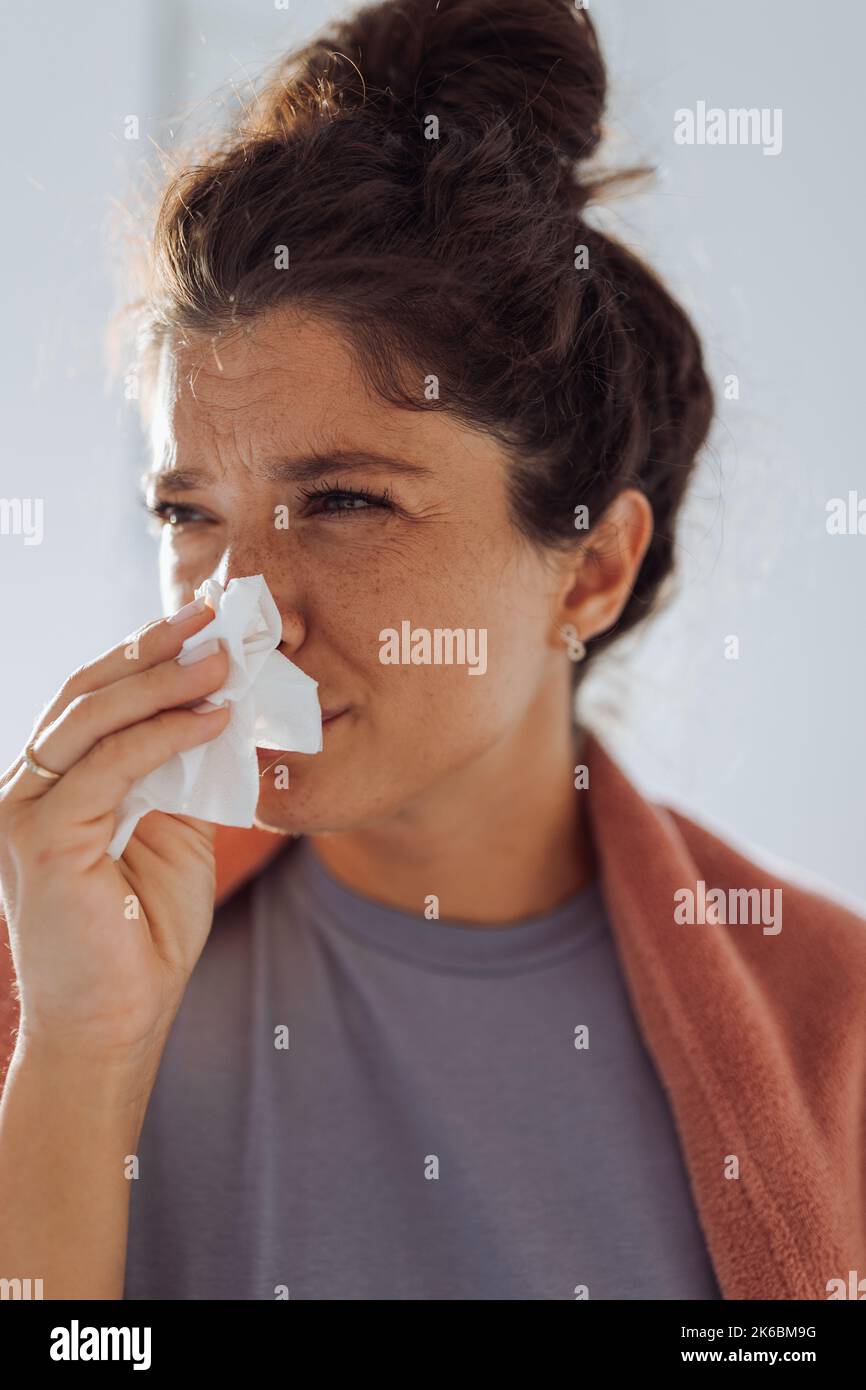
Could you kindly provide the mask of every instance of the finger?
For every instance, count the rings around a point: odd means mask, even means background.
[[[175,658],[89,694],[77,697],[35,742],[30,756],[48,772],[65,774],[103,738],[122,729],[141,723],[161,711],[199,702],[223,684],[228,672],[228,655],[215,639],[195,649],[196,661],[183,665]],[[27,765],[7,791],[7,799],[13,802],[42,797],[57,778],[46,779]]]
[[[215,615],[214,610],[200,600],[196,600],[168,617],[150,622],[117,645],[80,668],[70,676],[40,716],[31,736],[32,740],[52,723],[74,699],[119,681],[131,674],[143,671],[178,655],[184,641],[212,621]]]
[[[40,734],[50,726],[70,703],[80,696],[124,678],[133,670],[141,671],[178,654],[184,641],[214,620],[214,609],[197,598],[168,617],[150,622],[115,647],[80,668],[71,675],[38,717],[33,727],[29,742],[34,743]],[[0,791],[19,776],[25,765],[23,750],[0,778]]]
[[[216,738],[226,727],[230,718],[228,705],[200,713],[188,709],[164,711],[141,723],[109,735],[101,741],[48,790],[41,800],[38,813],[50,842],[58,846],[75,838],[80,825],[105,817],[117,808],[135,782],[162,765],[174,755]]]

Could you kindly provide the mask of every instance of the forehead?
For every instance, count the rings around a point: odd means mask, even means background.
[[[285,309],[247,322],[229,334],[165,339],[158,354],[150,400],[150,422],[181,435],[188,427],[199,429],[204,425],[215,431],[237,429],[239,422],[258,431],[279,426],[291,419],[314,420],[326,404],[332,416],[351,411],[353,415],[374,416],[390,409],[367,389],[349,344],[330,323]]]
[[[404,409],[385,401],[365,382],[349,340],[328,320],[292,309],[280,308],[247,323],[229,335],[165,341],[156,364],[148,413],[154,466],[176,467],[209,461],[225,468],[236,461],[250,467],[264,452],[301,453],[340,444],[346,448],[385,451],[418,461],[433,462],[439,473],[459,469],[464,479],[503,464],[503,456],[493,437],[460,423],[449,412]],[[425,380],[420,369],[417,378],[419,401],[423,403]]]

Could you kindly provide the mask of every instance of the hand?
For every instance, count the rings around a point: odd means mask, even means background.
[[[115,826],[115,811],[134,783],[179,752],[216,738],[230,722],[228,707],[198,713],[192,708],[220,687],[228,674],[228,657],[221,645],[192,665],[176,662],[183,642],[213,619],[213,611],[206,607],[154,622],[69,677],[31,735],[33,758],[46,769],[63,774],[56,782],[43,779],[20,756],[0,780],[0,891],[20,993],[20,1040],[84,1061],[142,1058],[161,1048],[211,926],[214,901],[213,827],[196,819],[153,812],[140,820],[121,859],[113,862],[106,854]]]

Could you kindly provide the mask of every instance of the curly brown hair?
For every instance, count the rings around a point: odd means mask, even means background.
[[[584,170],[600,145],[608,82],[593,21],[571,0],[384,0],[280,61],[252,105],[224,136],[172,178],[159,206],[137,336],[143,360],[167,334],[227,334],[271,308],[292,303],[331,320],[354,346],[360,370],[381,399],[413,410],[439,409],[498,438],[509,460],[513,522],[535,544],[551,547],[579,545],[586,533],[575,529],[575,507],[585,506],[593,525],[620,490],[636,486],[653,506],[654,534],[627,605],[614,628],[591,642],[590,657],[648,613],[673,565],[674,523],[713,415],[713,396],[691,320],[656,276],[631,250],[590,224],[584,212],[601,191],[625,175],[589,177]],[[288,253],[289,271],[274,268],[278,247]],[[438,378],[438,396],[428,400],[423,383]]]

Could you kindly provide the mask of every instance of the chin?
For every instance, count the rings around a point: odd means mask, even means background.
[[[327,747],[321,754],[311,755],[259,750],[259,766],[263,772],[255,817],[256,827],[291,834],[316,834],[349,830],[363,825],[371,808],[366,804],[370,798],[362,792],[356,796],[352,783],[358,784],[358,777],[352,777],[342,760],[335,766],[327,757]],[[275,763],[288,769],[288,786],[277,785]]]
[[[307,834],[335,828],[332,823],[337,814],[334,795],[326,795],[315,785],[324,779],[314,775],[312,767],[308,770],[301,765],[307,760],[296,754],[281,755],[272,753],[268,756],[289,768],[289,787],[279,788],[264,777],[260,784],[260,791],[255,816],[255,825],[259,828],[292,834]]]
[[[392,768],[378,769],[378,777],[363,767],[349,767],[345,758],[327,759],[327,746],[322,754],[310,756],[259,750],[260,770],[270,769],[275,762],[288,768],[288,787],[278,787],[266,770],[261,780],[255,819],[258,828],[296,835],[323,834],[365,829],[380,824],[399,812],[410,793]]]
[[[260,788],[255,817],[255,827],[284,833],[305,834],[329,828],[328,822],[336,809],[334,792],[325,793],[323,788],[334,781],[327,767],[330,737],[325,731],[328,725],[323,725],[324,745],[321,753],[310,755],[273,749],[256,748],[260,779]]]

